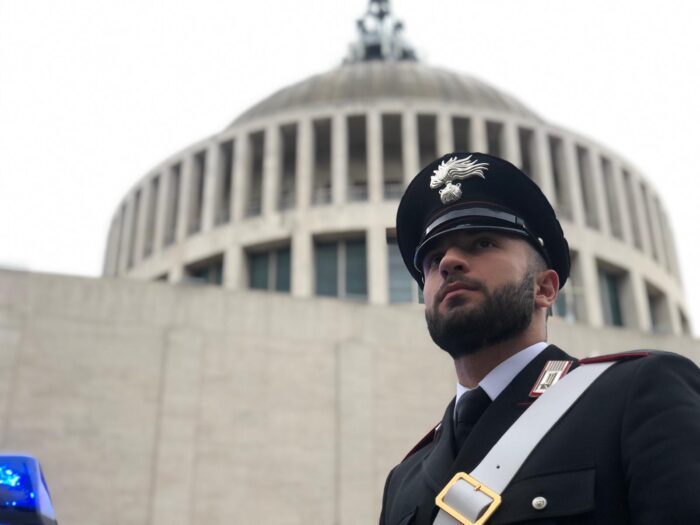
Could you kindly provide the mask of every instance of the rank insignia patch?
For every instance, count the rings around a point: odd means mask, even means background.
[[[551,360],[546,363],[530,393],[530,397],[538,397],[544,393],[549,388],[566,375],[572,365],[572,361],[555,361]]]

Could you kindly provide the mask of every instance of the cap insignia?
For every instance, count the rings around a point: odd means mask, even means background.
[[[442,162],[434,172],[430,179],[430,189],[442,188],[439,191],[441,201],[444,205],[457,200],[462,196],[461,184],[453,181],[466,179],[470,177],[480,177],[485,179],[484,173],[488,168],[488,163],[471,160],[471,154],[467,157],[461,159],[454,157]]]

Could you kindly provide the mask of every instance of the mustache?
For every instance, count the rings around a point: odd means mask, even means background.
[[[447,291],[448,287],[452,286],[456,283],[459,283],[466,288],[477,291],[485,292],[486,288],[482,282],[476,279],[462,275],[450,276],[441,285],[435,297],[436,303],[442,301]]]

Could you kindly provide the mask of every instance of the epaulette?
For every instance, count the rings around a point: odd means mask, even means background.
[[[606,362],[630,360],[649,356],[652,352],[648,351],[636,350],[638,351],[633,351],[617,353],[580,359],[578,364],[589,364]]]
[[[402,461],[404,461],[419,450],[431,443],[434,439],[442,423],[439,423],[426,434],[408,453],[403,459]]]

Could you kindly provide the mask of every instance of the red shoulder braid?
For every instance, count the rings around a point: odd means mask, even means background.
[[[640,358],[649,356],[652,353],[649,351],[631,351],[605,355],[586,358],[579,360],[579,364],[589,364],[607,362],[628,360]]]

